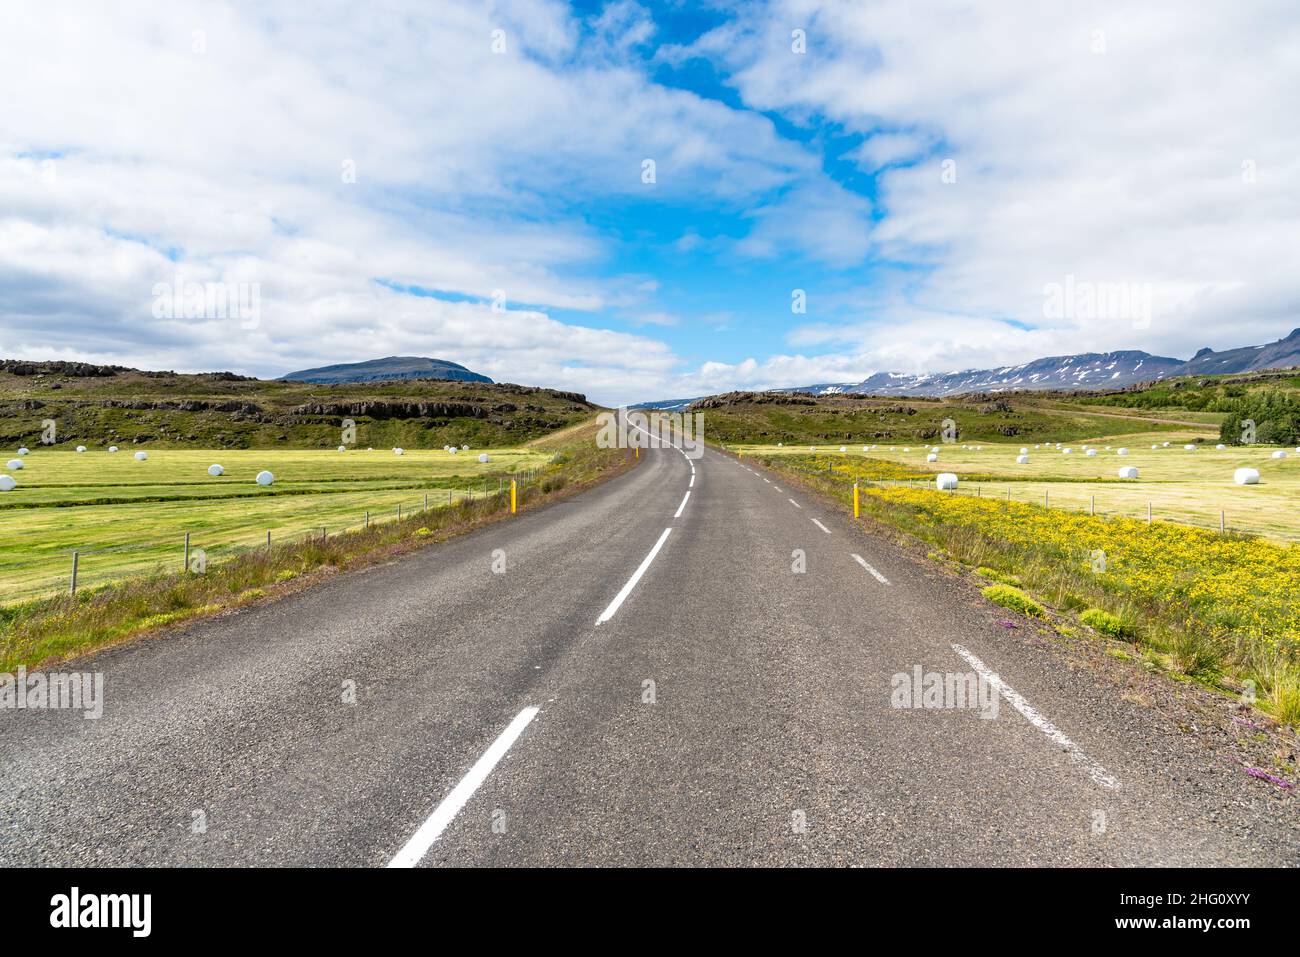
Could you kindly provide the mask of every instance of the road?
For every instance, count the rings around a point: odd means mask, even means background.
[[[107,704],[99,721],[64,711],[0,711],[0,864],[11,865],[868,865],[1297,864],[1300,855],[1292,797],[1207,754],[1203,741],[1034,635],[935,564],[874,536],[777,476],[712,450],[693,463],[675,449],[647,451],[637,469],[585,493],[371,569],[337,575],[314,588],[64,666],[104,673]],[[893,708],[893,675],[983,672],[999,709],[991,719],[975,708]]]

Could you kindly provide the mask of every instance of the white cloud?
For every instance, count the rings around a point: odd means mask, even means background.
[[[994,364],[1083,349],[1139,348],[1185,356],[1204,344],[1223,347],[1263,341],[1290,332],[1300,311],[1300,277],[1286,255],[1300,233],[1300,125],[1290,121],[1300,74],[1292,4],[1262,0],[1230,5],[1096,3],[1083,6],[1008,7],[995,4],[778,0],[762,7],[746,6],[746,15],[701,42],[695,50],[724,60],[748,105],[801,118],[825,118],[857,132],[923,130],[947,145],[925,161],[883,173],[879,202],[886,214],[872,235],[877,254],[888,261],[924,264],[843,333],[877,368],[916,367],[918,355],[944,369],[987,359]],[[1043,286],[1069,276],[1085,282],[1148,282],[1155,302],[1150,329],[1112,321],[1046,321]],[[870,137],[853,158],[882,166],[908,155],[908,143],[888,132]],[[793,25],[808,30],[808,54],[791,56],[787,36]],[[956,161],[956,183],[943,183],[940,163],[947,157]],[[1014,320],[1041,328],[1024,332],[995,319]]]
[[[232,368],[259,374],[418,349],[509,379],[592,391],[655,382],[674,360],[663,343],[551,320],[540,310],[634,308],[655,321],[655,277],[608,275],[606,240],[584,220],[586,205],[608,197],[644,195],[641,160],[657,160],[656,198],[674,201],[703,195],[742,210],[758,197],[818,173],[814,156],[778,137],[769,119],[659,86],[613,56],[596,56],[565,5],[551,2],[392,2],[383,13],[341,0],[316,6],[144,1],[125,13],[89,0],[51,4],[32,0],[7,13],[0,39],[0,87],[5,120],[0,145],[0,277],[7,294],[0,350],[19,356],[69,355],[147,367]],[[257,330],[153,319],[150,290],[179,273],[191,281],[261,284],[264,320]],[[651,25],[641,7],[609,7],[596,30],[617,48],[647,41]],[[503,293],[506,312],[402,295],[375,280],[483,301]],[[492,52],[497,29],[505,52]]]

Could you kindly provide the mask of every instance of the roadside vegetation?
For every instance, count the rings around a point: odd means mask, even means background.
[[[764,459],[766,465],[789,472],[851,507],[852,482],[864,483],[861,501],[863,514],[894,526],[929,544],[935,552],[996,581],[984,593],[996,603],[1031,615],[1044,604],[1104,637],[1132,642],[1149,667],[1249,700],[1284,723],[1300,724],[1300,620],[1295,613],[1296,596],[1300,594],[1300,550],[1245,536],[1166,523],[1096,516],[1025,503],[941,492],[934,489],[880,486],[862,474],[880,466],[851,464],[828,469],[814,457],[776,455]]]
[[[171,562],[170,569],[78,592],[75,598],[65,594],[0,607],[0,671],[11,671],[19,665],[44,666],[180,622],[195,620],[283,593],[332,573],[375,563],[509,517],[509,492],[497,492],[494,485],[486,495],[457,499],[456,504],[322,537],[318,531],[207,566],[202,575],[180,571],[179,562]],[[596,448],[594,424],[586,423],[530,443],[527,449],[545,460],[519,494],[519,511],[533,509],[612,477],[633,465],[626,450]]]

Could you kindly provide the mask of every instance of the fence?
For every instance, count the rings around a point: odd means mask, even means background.
[[[1137,519],[1146,522],[1163,521],[1225,533],[1242,533],[1290,543],[1300,541],[1300,532],[1279,531],[1277,527],[1239,515],[1230,515],[1226,509],[1212,508],[1198,510],[1208,516],[1199,518],[1195,512],[1157,501],[1155,497],[1148,498],[1136,508],[1119,506],[1096,491],[1071,495],[1072,482],[1049,483],[1039,479],[1020,481],[967,482],[952,490],[938,491],[933,478],[893,479],[876,479],[857,477],[856,483],[864,487],[894,488],[899,487],[929,490],[939,494],[989,498],[1102,517]],[[850,473],[837,471],[833,465],[825,469],[798,468],[802,473],[841,479],[852,485],[856,480]],[[1019,496],[1014,491],[1017,486],[1040,486]],[[1117,484],[1131,501],[1134,486]]]
[[[0,602],[9,603],[64,592],[75,595],[80,588],[95,587],[165,569],[174,561],[176,570],[200,573],[212,564],[228,561],[258,550],[356,531],[378,524],[400,521],[425,511],[503,496],[509,497],[514,489],[521,499],[524,489],[535,483],[541,470],[534,469],[498,476],[495,490],[487,477],[482,487],[457,489],[433,487],[395,505],[361,510],[352,522],[305,526],[295,521],[270,528],[249,533],[241,542],[211,542],[192,530],[178,530],[175,539],[145,541],[99,548],[87,547],[59,551],[67,563],[61,572],[50,560],[0,564],[0,582],[23,570],[50,569],[50,579],[25,586],[6,586],[0,593]],[[106,563],[95,561],[111,555],[112,560]]]

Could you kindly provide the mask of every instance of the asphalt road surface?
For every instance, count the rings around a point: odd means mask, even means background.
[[[930,563],[875,537],[769,473],[711,450],[694,462],[675,449],[647,451],[637,469],[586,493],[374,568],[340,575],[283,599],[62,666],[104,673],[106,706],[99,721],[64,711],[0,711],[0,864],[9,865],[748,865],[1295,864],[1300,858],[1295,802],[1207,755],[1195,736],[1178,734],[1162,714],[998,623],[1006,614]],[[925,672],[984,675],[985,707],[894,708],[895,678]]]

